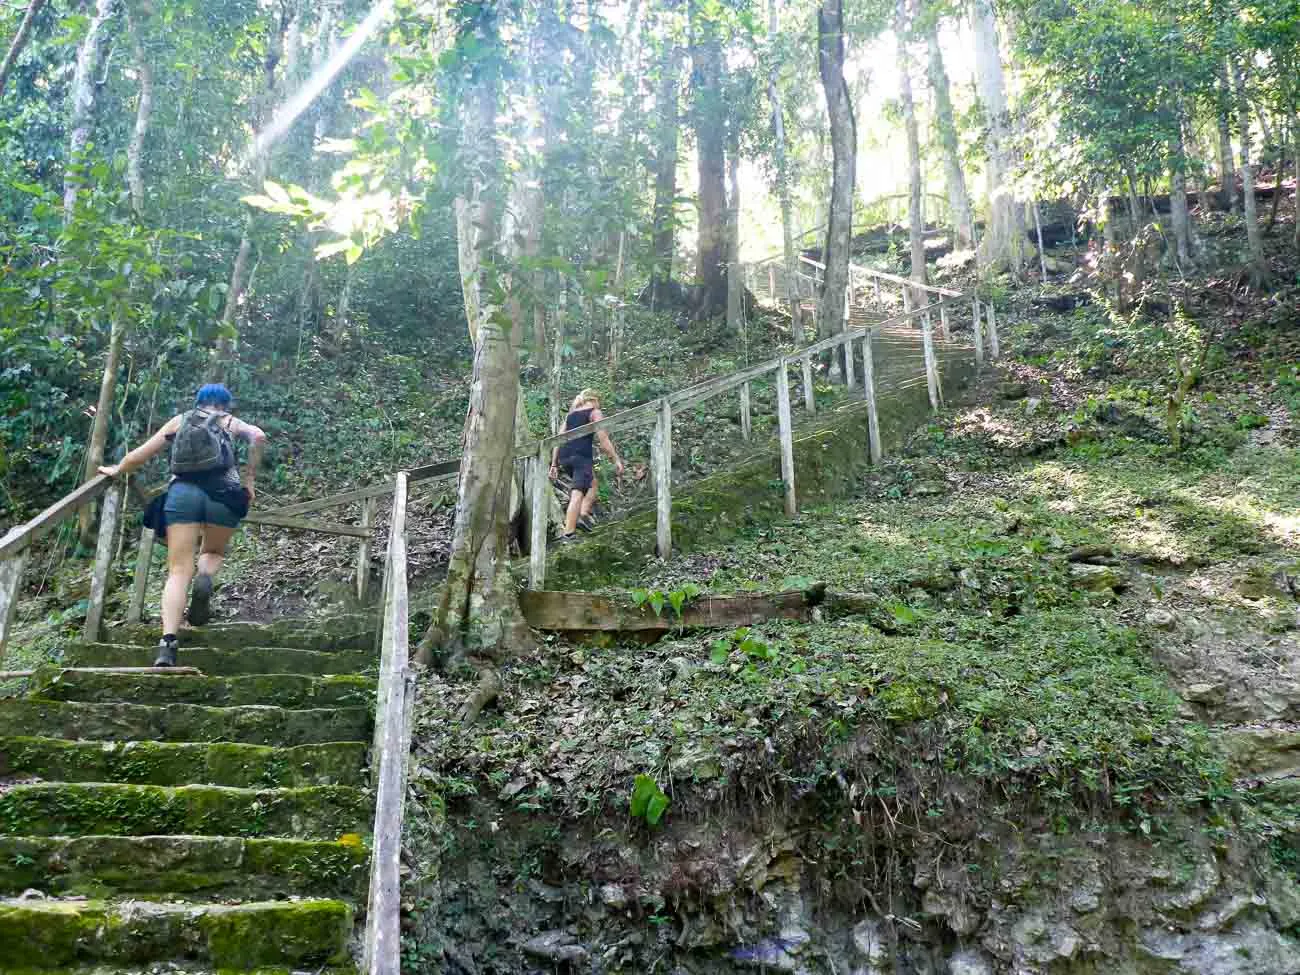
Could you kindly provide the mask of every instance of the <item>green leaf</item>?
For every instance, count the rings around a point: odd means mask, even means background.
[[[650,605],[656,617],[660,616],[665,604],[665,598],[662,592],[656,590],[650,593],[649,600]]]
[[[726,663],[729,656],[732,644],[725,638],[717,638],[710,645],[710,658],[713,663],[720,665]]]
[[[676,616],[680,619],[682,615],[682,609],[686,601],[687,596],[684,590],[679,589],[671,592],[668,596],[669,602]]]
[[[660,822],[669,805],[669,800],[662,792],[651,797],[647,805],[645,816],[646,821],[649,825],[654,826]]]

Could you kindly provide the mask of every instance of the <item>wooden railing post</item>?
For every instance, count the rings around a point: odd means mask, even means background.
[[[141,534],[137,554],[132,593],[127,615],[127,622],[133,624],[141,622],[143,615],[143,609],[152,567],[153,550],[155,542],[155,531],[150,528],[143,528]]]
[[[123,495],[123,485],[115,482],[106,491],[101,513],[95,559],[92,571],[90,596],[83,636],[87,642],[97,642],[102,625],[104,606],[106,598]]]
[[[927,313],[922,315],[922,329],[924,361],[930,405],[934,413],[939,411],[942,399],[933,342],[931,316]]]
[[[746,441],[750,440],[752,436],[751,391],[750,383],[746,382],[740,386],[740,418],[742,438]]]
[[[906,285],[901,288],[904,314],[909,315],[912,309],[912,302],[909,288]]]
[[[774,304],[777,302],[775,264],[769,264],[768,269],[768,279],[770,296]]]
[[[797,513],[797,505],[793,448],[792,422],[788,370],[788,361],[783,357],[779,362],[776,375],[777,383],[777,399],[781,465],[781,473],[785,491],[785,508],[787,516],[794,517]]]
[[[28,550],[24,548],[0,560],[0,663],[4,658],[4,652],[16,615],[16,609],[21,590],[21,582]]]
[[[665,396],[661,401],[651,446],[653,475],[655,481],[657,514],[656,547],[659,558],[667,560],[671,553],[671,513],[672,421],[671,404]]]
[[[1000,358],[999,340],[996,319],[994,304],[991,300],[988,304],[989,353],[991,360],[995,361]]]
[[[544,443],[539,446],[537,454],[531,460],[532,469],[530,483],[529,589],[534,591],[544,589],[547,550],[548,516],[547,494],[549,485],[549,460]]]
[[[864,337],[862,354],[864,398],[867,404],[869,431],[869,443],[870,457],[873,464],[879,464],[882,456],[882,449],[874,383],[873,329],[868,328]]]
[[[371,538],[367,536],[359,541],[355,575],[355,585],[356,597],[359,603],[364,603],[367,594],[370,572]],[[364,500],[362,506],[361,527],[369,531],[373,528],[375,513],[376,499],[372,497]]]
[[[940,338],[947,342],[950,338],[950,334],[948,318],[947,302],[945,300],[940,303]]]
[[[809,415],[815,415],[815,391],[813,383],[813,369],[810,355],[804,355],[801,359],[803,393],[805,409]]]
[[[976,365],[977,372],[982,369],[984,360],[984,351],[982,317],[978,297],[972,295],[973,335]]]

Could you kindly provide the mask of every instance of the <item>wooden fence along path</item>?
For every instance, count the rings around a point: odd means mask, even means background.
[[[877,462],[882,452],[876,408],[877,394],[925,382],[933,409],[942,404],[936,348],[968,355],[972,347],[953,342],[949,326],[970,309],[976,365],[983,363],[986,334],[989,354],[998,357],[994,308],[987,306],[987,333],[979,301],[953,290],[923,285],[868,268],[852,267],[844,330],[793,352],[674,392],[576,429],[519,446],[515,457],[525,465],[532,516],[528,588],[540,591],[544,587],[548,533],[550,453],[557,445],[602,430],[652,429],[651,449],[657,513],[656,548],[662,558],[672,551],[672,471],[674,414],[724,395],[738,394],[743,438],[751,439],[751,384],[772,374],[775,382],[780,463],[787,515],[797,513],[790,372],[794,370],[802,390],[803,410],[811,416],[816,411],[813,383],[816,360],[836,352],[845,387],[860,391],[868,410],[869,438],[864,447]],[[414,684],[408,665],[407,499],[410,485],[458,475],[459,458],[397,473],[378,483],[268,511],[251,511],[245,523],[358,539],[356,589],[359,599],[366,598],[371,542],[379,499],[391,495],[391,512],[376,643],[379,672],[372,770],[376,799],[364,966],[367,975],[398,973],[399,849]],[[125,500],[124,483],[98,475],[0,538],[0,665],[13,627],[27,557],[33,543],[89,505],[103,499],[83,638],[88,644],[99,640]],[[799,315],[821,286],[823,265],[805,257],[793,282],[773,259],[743,268],[752,291],[774,305],[782,303]],[[127,622],[140,622],[148,584],[154,536],[147,528],[141,534]],[[360,524],[316,520],[324,511],[361,502]],[[133,487],[142,502],[148,497]]]

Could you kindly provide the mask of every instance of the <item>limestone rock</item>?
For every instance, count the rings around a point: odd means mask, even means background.
[[[1120,591],[1126,588],[1127,580],[1122,571],[1114,566],[1100,565],[1088,563],[1072,563],[1069,568],[1072,586],[1077,589],[1095,592],[1102,592],[1107,590]]]
[[[589,954],[586,948],[579,944],[573,934],[564,930],[552,930],[538,935],[525,942],[522,947],[526,954],[552,962],[582,964],[588,960]]]
[[[951,975],[994,975],[994,969],[992,964],[983,953],[975,949],[964,949],[951,957],[948,962],[948,970]]]
[[[1026,398],[1028,394],[1028,388],[1025,383],[1013,381],[1008,381],[999,384],[998,389],[998,394],[1002,399],[1011,400],[1018,400]]]
[[[1170,630],[1174,628],[1176,621],[1174,614],[1165,608],[1157,606],[1152,608],[1145,614],[1144,621],[1147,625],[1163,630]]]
[[[889,960],[889,948],[878,921],[871,919],[864,919],[853,927],[852,938],[855,949],[870,966],[877,967],[884,965]]]
[[[1238,924],[1231,932],[1210,935],[1186,933],[1156,929],[1145,931],[1141,937],[1141,947],[1150,957],[1172,963],[1172,971],[1189,975],[1290,975],[1300,970],[1300,945],[1294,939],[1255,923]]]

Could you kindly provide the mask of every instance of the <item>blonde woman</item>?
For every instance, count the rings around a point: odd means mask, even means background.
[[[618,476],[622,475],[624,466],[607,432],[603,430],[568,441],[557,447],[553,453],[550,475],[553,480],[561,468],[571,478],[572,484],[561,541],[567,541],[573,538],[581,518],[584,522],[589,518],[597,498],[597,485],[594,473],[594,440],[598,440],[602,450],[614,464]],[[586,388],[576,396],[565,419],[564,431],[570,431],[602,419],[599,394],[595,389]]]

